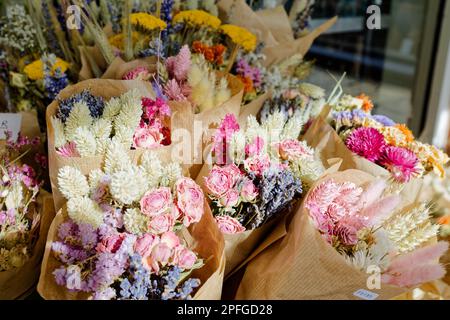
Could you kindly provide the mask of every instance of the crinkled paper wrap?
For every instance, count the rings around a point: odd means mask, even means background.
[[[45,245],[49,228],[55,215],[54,207],[51,195],[43,190],[41,190],[37,202],[40,213],[40,222],[38,238],[32,252],[32,255],[28,261],[20,268],[12,270],[0,272],[0,300],[6,300],[23,299],[29,294],[37,283],[39,276],[42,258],[45,249]]]
[[[194,251],[205,261],[205,265],[199,270],[194,270],[191,277],[200,279],[201,285],[193,297],[193,299],[200,300],[219,300],[221,295],[225,264],[224,251],[224,244],[223,237],[216,225],[208,205],[205,203],[205,212],[199,223],[193,225],[181,235]],[[81,292],[71,292],[64,287],[57,285],[52,271],[62,265],[54,256],[51,249],[52,243],[58,240],[57,234],[59,225],[68,219],[65,209],[62,209],[56,216],[50,227],[41,269],[41,273],[37,289],[40,295],[47,300],[84,300],[88,298],[88,294]]]
[[[222,19],[228,23],[234,24],[245,28],[257,36],[259,42],[264,43],[264,48],[262,52],[266,55],[266,59],[263,65],[267,67],[281,62],[286,59],[291,57],[296,54],[300,54],[304,57],[312,45],[315,39],[325,32],[335,24],[337,17],[332,18],[306,35],[298,39],[294,39],[292,28],[290,26],[289,18],[282,7],[255,12],[246,4],[245,0],[220,0],[218,4]]]
[[[354,300],[359,298],[353,294],[361,288],[378,294],[378,299],[390,299],[398,296],[408,290],[381,284],[381,290],[367,288],[367,282],[370,274],[366,274],[348,265],[343,257],[331,246],[325,240],[313,224],[303,202],[290,221],[287,219],[285,224],[286,234],[266,248],[253,259],[248,264],[236,294],[236,299],[250,300],[261,299],[302,299],[306,300],[313,299],[327,300],[338,299]],[[328,179],[332,178],[339,182],[349,181],[361,186],[371,182],[376,178],[368,173],[357,170],[347,170],[342,172],[331,173],[316,182],[313,188]],[[399,208],[411,204],[410,199],[402,196],[402,202]]]

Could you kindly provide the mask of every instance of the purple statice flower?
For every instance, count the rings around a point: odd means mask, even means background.
[[[259,68],[250,66],[248,62],[244,59],[243,58],[239,59],[236,65],[236,70],[237,74],[250,79],[252,80],[254,89],[255,88],[260,88],[262,84],[262,76],[261,72]]]
[[[385,126],[389,127],[391,126],[395,126],[396,124],[393,120],[386,116],[382,115],[374,115],[373,114],[372,119],[380,123]]]
[[[178,300],[189,300],[191,299],[191,295],[195,288],[199,287],[201,283],[199,279],[195,278],[191,278],[187,280],[186,280],[178,291]]]
[[[120,285],[120,293],[121,299],[130,300],[148,300],[148,292],[152,285],[151,282],[151,274],[148,270],[143,267],[142,262],[142,257],[138,254],[133,254],[130,258],[130,264],[128,269],[130,273],[131,282],[129,278],[125,278]]]
[[[60,261],[66,264],[71,264],[85,260],[89,257],[89,253],[85,250],[79,247],[73,246],[59,241],[52,243],[52,250],[56,255]]]
[[[92,95],[90,91],[86,89],[81,92],[74,95],[67,99],[61,100],[59,102],[59,107],[58,116],[64,124],[69,116],[72,109],[76,103],[81,102],[85,102],[89,108],[91,116],[94,118],[99,118],[103,114],[104,106],[104,101],[102,97]]]
[[[109,287],[106,288],[101,290],[94,293],[92,297],[93,300],[112,300],[116,299],[116,292],[113,288]]]
[[[68,238],[78,238],[78,226],[74,222],[70,220],[61,224],[58,229],[58,237],[63,241],[64,241]]]
[[[66,282],[66,268],[64,267],[59,267],[53,271],[53,274],[55,278],[55,282],[60,286],[65,286]]]
[[[90,275],[87,284],[89,291],[98,291],[113,284],[126,270],[128,266],[129,255],[133,252],[133,247],[137,237],[133,235],[127,235],[123,241],[118,251],[114,253],[100,253],[96,261],[94,270]]]
[[[340,128],[344,126],[348,127],[352,127],[361,125],[364,120],[365,119],[370,117],[370,115],[359,109],[353,109],[355,110],[347,111],[342,111],[333,113],[332,117],[333,117],[335,124],[336,129],[338,132]]]
[[[104,223],[112,228],[117,229],[122,229],[124,224],[123,219],[123,215],[121,210],[105,204],[102,204],[101,207],[105,215],[104,218]]]
[[[95,248],[98,242],[98,234],[96,229],[89,224],[83,223],[82,224],[78,224],[78,230],[81,243],[84,248],[88,250]]]

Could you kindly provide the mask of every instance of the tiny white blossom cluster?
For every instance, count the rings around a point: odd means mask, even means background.
[[[54,131],[55,148],[64,148],[68,143],[72,143],[76,146],[76,150],[81,157],[103,155],[106,151],[109,145],[115,141],[129,147],[133,144],[133,136],[135,131],[139,126],[142,114],[141,96],[136,88],[125,93],[119,97],[113,98],[106,102],[103,114],[100,118],[94,119],[91,115],[88,105],[84,102],[75,103],[65,123],[55,116],[51,120]]]
[[[87,223],[97,228],[103,223],[104,213],[98,204],[103,197],[108,197],[110,202],[123,207],[138,203],[147,191],[160,187],[168,187],[173,190],[177,181],[182,177],[182,169],[178,164],[172,163],[163,166],[157,156],[150,151],[145,151],[136,165],[132,162],[124,146],[116,140],[107,147],[103,170],[99,169],[91,171],[87,177],[78,169],[68,166],[61,168],[58,174],[58,186],[60,191],[67,200],[67,212],[70,218],[77,223]],[[142,214],[137,210],[138,214],[131,208],[126,211],[124,215],[125,223],[129,223],[134,231],[144,227]]]

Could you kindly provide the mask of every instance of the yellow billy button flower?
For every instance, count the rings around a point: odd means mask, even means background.
[[[24,68],[24,72],[28,77],[29,79],[34,80],[40,80],[44,78],[44,65],[43,61],[40,59],[29,64]],[[67,62],[59,58],[56,58],[56,62],[55,63],[52,67],[52,71],[54,72],[59,68],[63,73],[69,68],[70,64]]]
[[[156,29],[164,30],[167,26],[167,24],[162,20],[150,14],[146,13],[134,13],[130,15],[130,20],[132,25],[143,29],[146,31],[152,31]]]
[[[125,38],[123,33],[121,33],[110,37],[108,40],[110,44],[120,50],[123,50],[124,48],[124,38]],[[132,43],[135,44],[139,39],[139,34],[136,32],[132,32]]]
[[[255,50],[257,43],[257,37],[249,31],[247,29],[234,25],[227,24],[220,27],[220,30],[231,39],[231,41],[237,45],[241,46],[245,51],[251,51]]]
[[[202,10],[186,10],[180,12],[174,16],[173,21],[172,19],[173,24],[178,24],[183,23],[189,26],[194,27],[209,27],[213,29],[218,29],[221,24],[221,20],[214,16]]]

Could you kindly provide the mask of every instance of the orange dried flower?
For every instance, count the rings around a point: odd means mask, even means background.
[[[238,75],[237,78],[243,83],[244,87],[244,93],[250,93],[254,91],[253,81],[250,77],[246,77]]]
[[[362,93],[358,96],[357,97],[357,98],[362,100],[363,102],[362,108],[365,112],[369,112],[373,109],[374,105],[372,101],[369,96],[366,95]]]
[[[204,56],[206,60],[213,63],[214,61],[215,63],[215,57],[214,50],[210,47],[208,47],[203,53]]]
[[[412,142],[416,139],[415,138],[411,130],[404,124],[397,124],[394,126],[398,129],[405,135],[407,143],[408,142]]]
[[[202,55],[205,49],[205,45],[202,42],[198,41],[194,41],[192,45],[192,48],[195,53],[202,53]]]
[[[443,225],[450,225],[450,215],[445,215],[447,216],[444,216],[438,219],[438,224]]]

